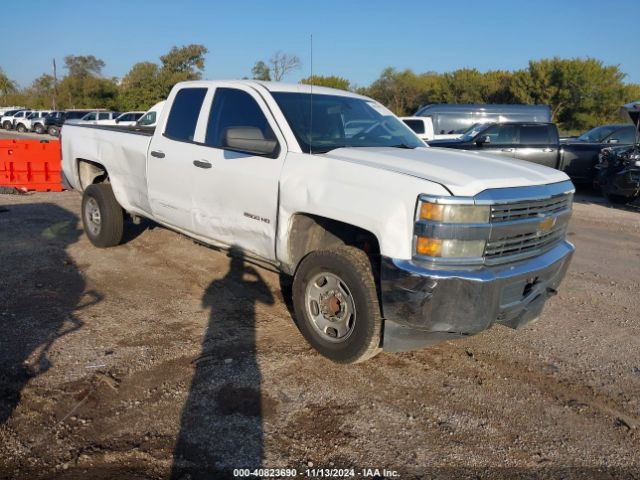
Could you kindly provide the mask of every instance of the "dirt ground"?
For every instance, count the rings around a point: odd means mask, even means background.
[[[131,229],[125,244],[105,251],[92,247],[81,231],[77,193],[0,195],[0,477],[16,479],[135,478],[232,478],[234,468],[296,469],[301,478],[339,473],[317,469],[352,469],[355,477],[383,478],[640,478],[640,211],[616,209],[596,197],[579,195],[568,235],[578,248],[567,278],[539,321],[516,332],[500,325],[473,338],[450,342],[412,353],[381,355],[359,366],[338,366],[322,358],[307,345],[295,326],[281,292],[279,275],[199,245],[169,230],[147,223]]]

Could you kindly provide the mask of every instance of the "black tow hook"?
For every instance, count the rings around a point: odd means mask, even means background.
[[[558,293],[559,292],[555,289],[551,288],[547,288],[546,290],[548,298],[549,297],[556,296]]]

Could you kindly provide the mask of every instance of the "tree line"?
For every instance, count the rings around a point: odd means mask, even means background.
[[[379,78],[366,87],[357,87],[344,77],[316,75],[302,79],[300,83],[307,83],[354,91],[378,100],[399,115],[411,115],[422,105],[434,103],[476,103],[543,104],[551,106],[553,120],[564,131],[584,130],[603,123],[620,121],[620,105],[640,99],[640,84],[624,82],[625,75],[617,65],[606,65],[600,60],[589,58],[560,59],[556,58],[529,61],[527,68],[513,71],[497,70],[482,72],[468,67],[445,73],[427,72],[417,73],[409,69],[398,70],[391,67],[384,69]],[[207,47],[193,44],[174,48],[160,57],[160,63],[146,62],[136,63],[122,79],[104,77],[101,73],[106,63],[93,56],[67,56],[64,60],[65,75],[58,83],[51,74],[42,74],[30,86],[21,89],[0,69],[0,104],[14,104],[37,108],[51,108],[54,97],[58,108],[82,108],[101,107],[119,110],[144,110],[166,97],[174,84],[180,81],[200,79],[204,70]],[[293,71],[302,67],[298,56],[277,51],[268,61],[258,60],[251,70],[251,79],[280,81]]]

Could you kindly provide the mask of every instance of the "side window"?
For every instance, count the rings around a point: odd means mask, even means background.
[[[85,121],[92,121],[97,119],[97,115],[94,111],[93,113],[87,114],[84,118]]]
[[[425,133],[425,129],[424,122],[421,120],[403,120],[404,123],[416,133],[419,134],[423,134]]]
[[[224,141],[227,130],[232,127],[248,127],[259,130],[263,138],[269,140],[275,140],[276,138],[263,112],[252,96],[241,90],[229,88],[218,88],[215,93],[207,127],[205,143],[213,147],[224,148]]]
[[[620,144],[630,144],[634,143],[635,137],[635,130],[633,127],[627,128],[621,129],[611,135],[610,138],[618,140]]]
[[[108,120],[110,115],[108,112],[103,112],[105,113],[99,113],[98,119],[101,120]]]
[[[520,145],[549,145],[549,140],[548,129],[546,125],[522,125],[520,132]]]
[[[165,135],[176,140],[192,141],[194,136],[198,119],[203,102],[207,92],[207,88],[183,88],[175,96],[167,122],[165,130]]]
[[[497,124],[488,128],[478,135],[483,138],[488,136],[492,139],[490,145],[511,145],[516,143],[517,137],[517,128],[515,125],[503,124]]]

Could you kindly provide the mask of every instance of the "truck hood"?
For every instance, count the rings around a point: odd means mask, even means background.
[[[338,148],[323,155],[329,158],[382,169],[420,178],[440,184],[457,196],[473,196],[487,189],[539,185],[560,182],[569,179],[563,172],[529,162],[512,159],[503,159],[497,156],[459,150],[440,148],[424,148],[408,149],[380,147],[376,148]]]

